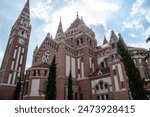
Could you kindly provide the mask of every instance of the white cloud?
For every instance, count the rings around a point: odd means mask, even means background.
[[[146,16],[147,21],[150,23],[150,9]]]
[[[144,27],[140,21],[141,20],[134,20],[130,22],[128,21],[124,21],[123,23],[123,27],[129,29],[137,29],[138,30],[139,29],[144,30]]]
[[[148,1],[150,0],[138,0],[133,4],[131,13],[129,14],[133,17],[142,15],[140,16],[144,18],[150,23],[150,7],[146,7],[145,4],[146,6],[149,2]]]
[[[62,8],[57,10],[57,9],[53,12],[51,17],[51,22],[46,24],[45,25],[44,31],[49,31],[54,35],[55,35],[59,21],[59,17],[61,16],[62,18],[62,22],[64,30],[66,30],[73,21],[75,19],[75,15],[78,10],[79,14],[79,15],[83,16],[83,18],[86,24],[88,25],[92,24],[93,25],[101,24],[106,27],[107,21],[109,17],[110,14],[119,10],[119,5],[115,4],[111,2],[107,2],[103,0],[95,0],[93,3],[93,0],[81,0],[77,2],[73,1],[72,1],[73,3],[72,4],[68,4]]]
[[[145,32],[144,37],[146,39],[149,37],[150,33],[150,28],[149,26]]]
[[[133,4],[132,9],[131,16],[133,16],[139,13],[143,14],[144,12],[142,8],[141,10],[141,5],[143,4],[144,0],[138,0]]]
[[[51,5],[51,0],[49,0],[45,2],[44,0],[39,0],[41,1],[36,1],[36,2],[32,4],[31,11],[31,17],[33,18],[37,18],[45,21],[46,22],[50,21],[49,20],[49,14],[51,10],[50,3]]]
[[[132,38],[136,38],[138,37],[134,34],[130,34],[128,35]]]

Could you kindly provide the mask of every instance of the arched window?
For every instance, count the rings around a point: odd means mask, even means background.
[[[77,45],[79,45],[79,40],[76,41]]]
[[[112,49],[115,49],[116,46],[114,45],[116,44],[112,44]]]
[[[108,67],[108,59],[106,57],[104,60],[104,66],[105,68]]]
[[[148,78],[146,79],[150,78],[149,69],[147,65],[143,64],[143,68],[145,76],[145,78]]]
[[[78,100],[78,93],[76,91],[75,96],[75,100]]]
[[[40,76],[40,70],[38,70],[38,76]]]
[[[104,95],[101,95],[101,99],[104,100],[105,100]]]
[[[106,98],[106,100],[109,100],[109,95],[107,93]]]
[[[44,71],[44,76],[47,76],[47,70]]]
[[[83,44],[83,38],[80,39],[81,44]]]
[[[107,88],[108,90],[108,85],[107,84],[104,85],[106,90]]]
[[[21,34],[24,35],[24,31],[21,31]]]
[[[96,86],[96,90],[99,90],[99,86],[97,84]]]
[[[97,100],[100,100],[100,96],[97,96]]]
[[[101,62],[101,67],[104,68],[104,62]]]
[[[36,76],[36,71],[34,69],[33,74],[33,76]]]
[[[100,89],[103,89],[103,82],[100,82]]]
[[[91,46],[92,44],[91,39],[89,42]]]

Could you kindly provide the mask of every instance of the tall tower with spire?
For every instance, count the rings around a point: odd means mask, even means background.
[[[23,9],[21,12],[20,16],[18,18],[12,28],[11,31],[7,45],[5,53],[0,70],[0,99],[13,99],[13,96],[17,81],[18,78],[23,78],[24,76],[25,67],[26,63],[27,54],[29,42],[31,30],[30,19],[30,15],[29,0],[27,0]]]

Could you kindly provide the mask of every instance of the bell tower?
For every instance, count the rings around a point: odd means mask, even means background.
[[[30,19],[30,15],[29,0],[27,0],[27,1],[20,15],[13,26],[11,30],[11,31],[7,45],[2,63],[0,70],[0,99],[13,99],[13,96],[17,81],[18,78],[23,78],[24,76],[25,67],[26,63],[27,54],[29,42],[31,30]]]

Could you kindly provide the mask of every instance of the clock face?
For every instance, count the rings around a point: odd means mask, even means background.
[[[44,53],[42,57],[42,61],[44,62],[48,62],[49,57],[50,55],[50,51],[49,50],[45,52]]]
[[[18,41],[18,42],[20,45],[24,45],[25,44],[25,40],[23,38],[19,38]]]

